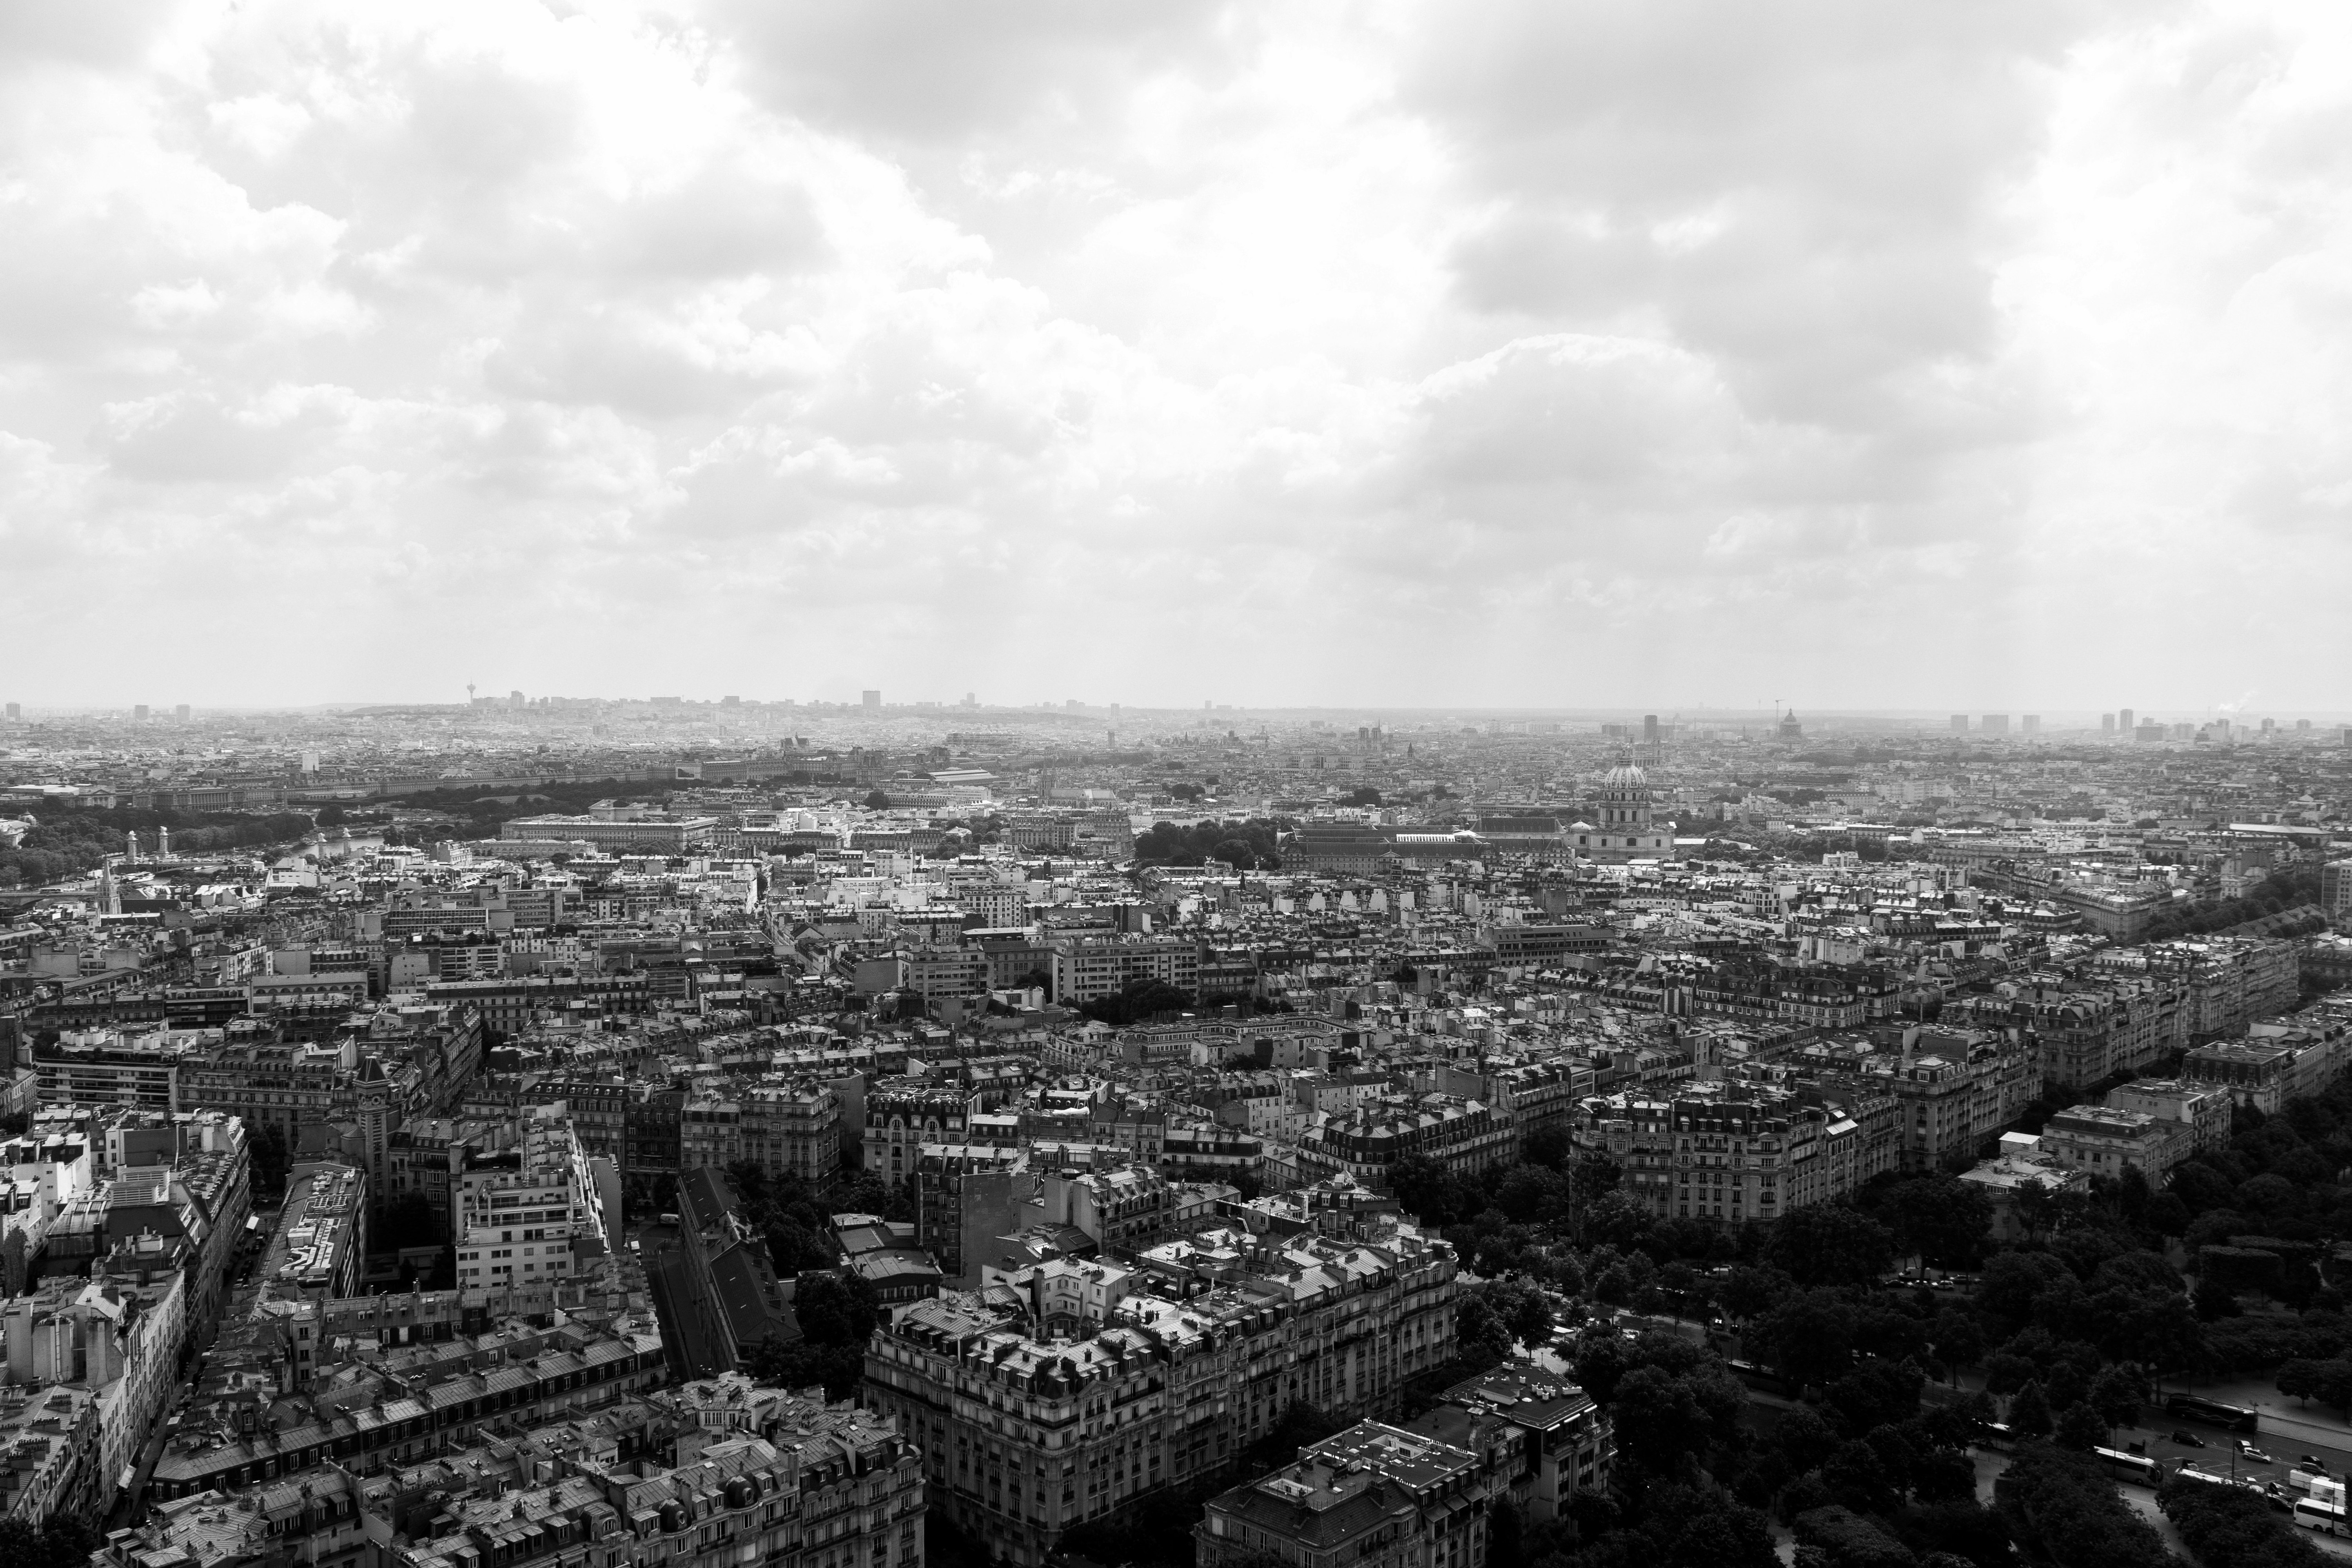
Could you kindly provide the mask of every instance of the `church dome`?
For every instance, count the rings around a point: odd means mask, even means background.
[[[1603,789],[1639,789],[1646,787],[1646,774],[1638,765],[1629,763],[1612,768],[1602,779]]]

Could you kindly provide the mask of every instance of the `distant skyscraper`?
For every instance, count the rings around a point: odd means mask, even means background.
[[[524,693],[519,689],[510,690],[509,699],[509,707],[517,709],[526,706]]]
[[[1955,713],[1950,716],[1949,723],[1951,733],[1967,733],[1969,727],[1969,716],[1963,713]]]
[[[6,704],[5,711],[7,720],[12,723],[21,721],[21,707],[19,703],[15,701],[11,701]]]
[[[2036,714],[2023,715],[2021,722],[2023,733],[2028,736],[2037,736],[2040,731],[2041,718]]]
[[[881,706],[882,693],[877,689],[863,689],[862,694],[862,706],[868,710],[878,710]]]
[[[2104,737],[2112,737],[2116,728],[2116,715],[2111,711],[2101,716],[2101,731]]]
[[[134,710],[134,719],[138,721],[144,722],[150,718],[150,709],[148,703],[136,704]]]
[[[1643,716],[1643,741],[1647,743],[1654,745],[1660,740],[1658,717],[1653,714]]]
[[[2117,724],[2118,731],[2126,735],[2131,734],[2135,729],[2135,711],[2128,708],[2119,710]]]

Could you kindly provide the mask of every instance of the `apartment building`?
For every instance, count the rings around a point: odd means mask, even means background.
[[[1490,1507],[1507,1489],[1503,1471],[1478,1453],[1421,1433],[1368,1420],[1302,1451],[1291,1465],[1211,1499],[1193,1531],[1199,1568],[1254,1568],[1272,1561],[1295,1568],[1323,1568],[1333,1563],[1365,1568],[1485,1568]]]
[[[2160,1120],[2144,1111],[2078,1104],[2053,1116],[2041,1132],[2040,1151],[2061,1166],[2116,1179],[2128,1170],[2137,1171],[2152,1187],[2160,1187],[2172,1166],[2191,1153],[2191,1131],[2180,1122]]]
[[[40,1102],[47,1104],[124,1105],[169,1112],[181,1109],[179,1073],[194,1045],[191,1032],[159,1028],[141,1033],[102,1027],[64,1032],[55,1041],[35,1042],[31,1062],[37,1075]]]
[[[949,1295],[895,1310],[867,1346],[863,1403],[898,1421],[923,1451],[931,1501],[994,1557],[1036,1568],[1071,1526],[1116,1512],[1160,1488],[1187,1485],[1226,1468],[1300,1399],[1343,1418],[1386,1412],[1403,1383],[1452,1356],[1456,1265],[1450,1247],[1397,1233],[1389,1228],[1343,1239],[1302,1233],[1275,1243],[1235,1230],[1147,1251],[1133,1270],[1107,1263],[1049,1262],[1011,1277],[983,1295]]]
[[[967,1194],[994,1200],[982,1205],[991,1212],[991,1220],[980,1227],[991,1236],[1008,1235],[1018,1228],[1018,1204],[1027,1198],[1024,1191],[1016,1201],[1006,1175],[1017,1170],[1025,1174],[1028,1152],[1015,1145],[958,1143],[922,1144],[916,1168],[916,1241],[935,1258],[946,1280],[967,1286],[977,1281],[966,1274],[965,1221]]]
[[[925,1143],[962,1143],[971,1099],[961,1089],[925,1079],[908,1077],[876,1080],[866,1090],[863,1150],[865,1169],[895,1185],[910,1179],[917,1168]]]
[[[295,1164],[289,1177],[287,1195],[258,1270],[276,1293],[290,1299],[358,1296],[367,1247],[369,1184],[365,1171],[345,1163],[322,1163]]]
[[[1199,994],[1201,961],[1200,946],[1193,938],[1124,934],[1063,937],[1052,945],[1053,1000],[1071,1006],[1119,994],[1128,984],[1144,980],[1157,981],[1190,994]]]
[[[2109,1089],[2104,1102],[2107,1108],[2141,1112],[2160,1121],[2176,1123],[2186,1131],[2189,1153],[2216,1152],[2227,1147],[2231,1135],[2231,1102],[2228,1093],[2215,1087],[2192,1084],[2179,1079],[2137,1079]]]
[[[1827,1092],[1857,1099],[1886,1095],[1897,1100],[1903,1130],[1899,1155],[1905,1171],[1931,1171],[1969,1162],[2021,1114],[2042,1089],[2041,1068],[2034,1046],[2013,1033],[1989,1029],[1957,1031],[1911,1027],[1890,1038],[1888,1049],[1877,1041],[1832,1041],[1801,1047],[1786,1058]]]
[[[177,1388],[177,1361],[186,1332],[184,1284],[176,1247],[159,1250],[156,1269],[51,1280],[5,1303],[7,1383],[16,1388],[78,1384],[95,1393],[98,1471],[92,1489],[98,1507],[111,1505],[121,1477]]]
[[[1518,1157],[1519,1133],[1509,1113],[1454,1096],[1433,1094],[1413,1097],[1389,1096],[1367,1100],[1342,1113],[1318,1113],[1298,1142],[1297,1154],[1300,1173],[1310,1182],[1343,1173],[1360,1184],[1386,1191],[1388,1169],[1395,1161],[1412,1156],[1429,1156],[1463,1175],[1475,1175],[1491,1166],[1511,1163]]]
[[[99,1394],[89,1387],[66,1384],[43,1387],[12,1386],[0,1390],[0,1518],[39,1528],[54,1518],[87,1516],[96,1506],[101,1487]]]
[[[733,1097],[697,1096],[687,1100],[680,1111],[679,1154],[682,1169],[723,1168],[740,1162],[755,1165],[771,1176],[793,1178],[823,1191],[834,1185],[839,1174],[842,1108],[835,1090],[823,1084],[810,1082],[789,1085],[762,1085],[744,1089]]]
[[[567,1117],[555,1106],[530,1110],[498,1138],[456,1150],[451,1230],[459,1289],[489,1291],[513,1288],[535,1290],[560,1286],[609,1250],[608,1222],[586,1152]]]
[[[367,1370],[384,1379],[382,1399],[362,1405],[329,1397],[288,1398],[284,1423],[232,1429],[192,1423],[172,1434],[154,1467],[149,1497],[159,1501],[217,1493],[235,1495],[326,1466],[361,1476],[380,1475],[501,1434],[511,1436],[546,1423],[625,1410],[667,1378],[661,1336],[649,1321],[622,1311],[602,1325],[580,1321],[551,1328],[499,1327],[483,1332],[423,1342],[370,1355]],[[294,1313],[289,1324],[318,1345],[334,1346],[330,1325],[339,1314],[321,1302]],[[330,1373],[348,1370],[343,1345],[325,1364]]]

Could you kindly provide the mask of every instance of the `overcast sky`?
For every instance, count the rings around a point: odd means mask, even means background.
[[[2016,3],[1191,4],[1184,0],[625,5],[74,4],[0,7],[0,696],[43,703],[461,699],[465,682],[538,693],[1087,700],[1108,702],[1752,705],[2307,710],[2352,705],[2352,5]]]

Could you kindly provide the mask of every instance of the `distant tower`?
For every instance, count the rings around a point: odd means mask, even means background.
[[[140,860],[140,853],[138,835],[135,831],[126,832],[126,859],[131,864],[138,864]]]
[[[473,705],[477,684],[469,682],[467,686],[468,696],[468,707]]]
[[[172,857],[169,826],[164,826],[158,828],[158,859],[168,862]]]

